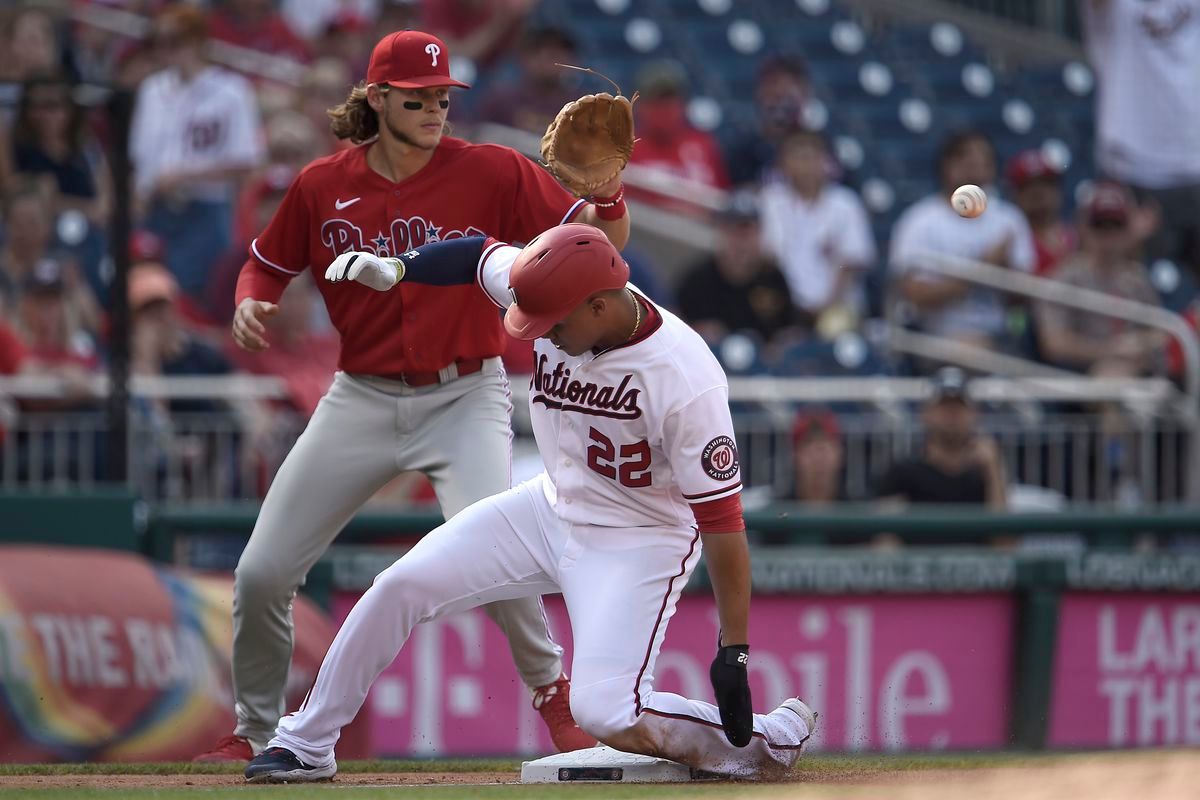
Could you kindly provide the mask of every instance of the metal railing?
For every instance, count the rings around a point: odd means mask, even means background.
[[[1107,317],[1111,317],[1161,331],[1175,339],[1181,347],[1184,363],[1184,387],[1191,409],[1200,410],[1200,343],[1194,330],[1181,315],[1156,306],[982,262],[935,252],[925,252],[921,264],[921,269],[1035,300],[1049,302]]]
[[[1117,502],[1128,508],[1183,501],[1194,471],[1188,455],[1190,424],[1175,415],[1154,413],[1152,404],[1143,406],[1145,413],[1125,415],[1125,428],[1103,430],[1098,414],[1049,410],[1038,402],[988,403],[981,416],[981,429],[998,441],[1011,484],[1042,487],[1061,502]],[[305,423],[293,413],[273,412],[254,425],[232,412],[165,413],[156,405],[139,401],[131,418],[129,485],[149,500],[198,503],[261,498]],[[100,483],[105,452],[105,418],[99,411],[25,412],[17,415],[0,440],[0,488],[87,488]],[[916,405],[904,399],[919,397],[918,385],[903,379],[886,400],[877,394],[873,408],[862,403],[839,416],[844,457],[841,479],[849,500],[870,500],[879,475],[897,460],[918,454],[923,437]],[[790,432],[796,405],[792,402],[750,403],[735,401],[734,428],[741,452],[748,506],[791,496],[795,478]],[[522,446],[531,443],[527,422],[518,415],[515,424]],[[824,382],[816,378],[807,384],[817,388]]]
[[[1196,430],[1200,417],[1200,339],[1184,318],[1163,308],[973,260],[935,252],[925,252],[920,265],[923,270],[1037,301],[1048,302],[1095,314],[1114,318],[1163,332],[1179,343],[1183,359],[1183,389],[1186,401],[1176,404],[1178,417],[1188,429],[1186,461],[1190,464],[1200,463],[1200,433]],[[1185,494],[1190,501],[1200,501],[1200,470],[1191,469]],[[923,348],[901,341],[892,344],[915,354]],[[1031,371],[1042,367],[1034,362],[1027,362]],[[972,367],[971,359],[966,357],[959,362]]]

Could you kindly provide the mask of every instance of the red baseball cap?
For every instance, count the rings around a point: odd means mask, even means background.
[[[387,35],[374,47],[368,67],[367,82],[375,84],[385,84],[395,87],[408,89],[447,86],[470,88],[468,84],[450,78],[449,54],[445,42],[431,34],[414,30],[404,30]]]
[[[798,413],[794,421],[792,433],[793,443],[798,444],[804,441],[811,435],[818,432],[831,439],[836,439],[840,437],[840,426],[836,417],[829,409],[802,409]]]
[[[625,288],[629,278],[629,267],[604,233],[593,226],[581,223],[568,223],[550,229],[531,240],[518,255],[510,269],[509,290],[514,302],[507,310],[504,321],[507,331],[517,339],[530,340],[543,336],[578,306],[597,292]]]
[[[1107,223],[1117,226],[1122,226],[1126,224],[1134,208],[1134,199],[1128,189],[1122,184],[1112,181],[1097,181],[1085,196],[1082,206],[1082,211],[1088,223],[1094,226],[1102,226]]]
[[[1009,162],[1007,166],[1007,175],[1009,182],[1014,188],[1019,189],[1033,181],[1047,178],[1056,180],[1061,177],[1062,171],[1049,161],[1040,149],[1028,149],[1017,154]]]

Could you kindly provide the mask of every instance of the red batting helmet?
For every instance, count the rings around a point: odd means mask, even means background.
[[[510,270],[509,287],[514,303],[509,307],[504,320],[507,331],[518,339],[529,340],[543,336],[578,306],[597,292],[625,288],[629,278],[629,267],[604,233],[595,227],[580,223],[567,223],[545,231],[528,243],[517,257]]]
[[[470,88],[468,84],[450,78],[449,55],[445,42],[432,34],[413,30],[405,30],[392,33],[380,40],[373,50],[368,67],[367,82],[409,89],[429,87],[452,86]]]

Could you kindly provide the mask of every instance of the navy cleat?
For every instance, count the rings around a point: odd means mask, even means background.
[[[315,767],[304,764],[293,752],[281,747],[269,747],[249,762],[244,772],[247,783],[271,783],[314,782],[331,780],[337,771],[336,762],[324,767]]]

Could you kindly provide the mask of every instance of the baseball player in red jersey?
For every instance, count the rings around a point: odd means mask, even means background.
[[[283,718],[269,747],[248,765],[244,775],[253,782],[327,780],[337,772],[334,750],[340,729],[356,715],[374,678],[394,659],[416,623],[499,599],[561,591],[570,617],[574,645],[572,711],[584,729],[615,749],[671,759],[699,769],[749,779],[778,776],[792,767],[815,725],[815,713],[795,697],[769,713],[753,715],[747,675],[750,563],[740,500],[740,474],[724,374],[702,338],[671,313],[653,304],[627,283],[629,268],[603,233],[588,225],[571,224],[549,229],[521,249],[481,239],[433,244],[385,261],[367,253],[342,255],[326,273],[334,281],[351,280],[388,293],[394,283],[476,284],[475,290],[506,310],[505,325],[513,335],[535,342],[536,370],[529,389],[530,419],[547,472],[502,494],[478,502],[431,533],[381,575],[347,616],[301,709]],[[654,666],[670,618],[703,546],[722,628],[710,674],[717,706],[654,689]]]
[[[499,357],[505,335],[495,306],[471,286],[405,286],[382,295],[354,283],[334,285],[324,278],[326,266],[342,253],[361,251],[388,258],[427,243],[487,235],[524,242],[548,227],[571,221],[588,222],[603,230],[619,249],[630,232],[619,177],[587,201],[570,195],[545,171],[509,147],[471,144],[445,135],[451,87],[467,87],[450,77],[449,54],[442,40],[420,31],[400,31],[382,39],[372,53],[366,82],[353,90],[345,104],[330,111],[336,135],[362,145],[313,162],[298,175],[269,225],[253,243],[238,282],[233,338],[245,350],[267,348],[264,326],[289,280],[310,267],[341,340],[339,373],[271,485],[236,571],[233,658],[236,730],[199,760],[247,760],[264,747],[284,709],[284,690],[292,648],[291,599],[307,573],[360,506],[401,471],[420,470],[430,478],[446,519],[475,501],[508,489],[511,481],[510,393]],[[550,639],[539,597],[526,597],[490,604],[486,609],[507,635],[517,669],[560,750],[590,746],[594,741],[576,726],[569,711],[569,684],[561,666],[561,649]]]

